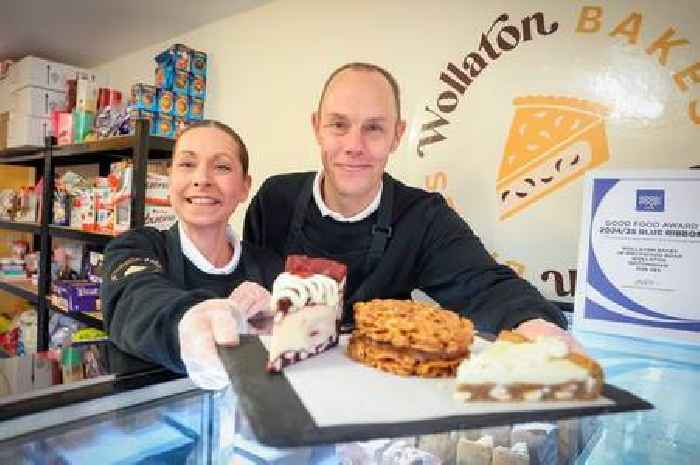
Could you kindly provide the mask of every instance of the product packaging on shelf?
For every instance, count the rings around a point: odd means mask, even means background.
[[[172,91],[161,89],[157,89],[158,101],[158,111],[160,115],[171,115],[173,111],[174,102],[175,96]]]
[[[61,189],[57,189],[54,191],[53,208],[53,215],[54,217],[53,224],[61,226],[68,226],[70,223],[70,207],[71,205],[70,198],[66,191]]]
[[[98,90],[94,75],[90,75],[83,73],[78,73],[77,79],[76,110],[84,112],[90,112],[94,114],[97,110]]]
[[[188,71],[182,71],[176,70],[175,72],[173,84],[173,91],[177,94],[187,95],[189,91],[189,87],[190,77]]]
[[[188,119],[194,121],[203,120],[204,104],[204,100],[196,97],[190,98],[189,107]]]
[[[156,86],[138,83],[132,86],[131,91],[131,107],[138,110],[145,110],[153,112],[157,110],[157,103]]]
[[[174,137],[175,132],[174,127],[174,123],[173,116],[168,114],[159,114],[157,119],[156,130],[156,135],[158,136],[170,138]]]
[[[81,143],[85,141],[93,135],[94,135],[94,131],[95,113],[91,111],[84,111],[77,109],[73,112],[72,121],[73,119],[73,143]]]
[[[35,187],[23,187],[19,189],[18,200],[18,207],[14,217],[14,222],[35,223],[38,221],[38,210],[39,200]]]
[[[66,310],[70,312],[93,312],[97,309],[96,302],[99,295],[99,284],[85,280],[71,281],[59,281],[54,282],[54,293],[58,298],[58,305]]]
[[[191,66],[190,71],[195,75],[206,76],[207,68],[207,56],[206,52],[193,50],[191,56]]]
[[[189,96],[182,94],[178,94],[175,99],[174,112],[173,111],[174,116],[179,117],[186,118],[189,113]]]
[[[202,99],[206,98],[206,78],[202,75],[191,75],[190,82],[189,95],[193,97],[203,98]]]
[[[57,145],[67,145],[73,143],[73,114],[66,112],[55,112],[51,123],[55,125],[54,134],[57,139]]]

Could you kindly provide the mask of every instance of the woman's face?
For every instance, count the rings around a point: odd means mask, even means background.
[[[249,192],[251,181],[249,176],[243,173],[239,155],[239,145],[225,132],[216,128],[196,128],[186,132],[178,141],[176,145],[170,179],[169,195],[171,203],[180,221],[189,232],[198,229],[208,229],[214,227],[224,227],[239,203],[245,201]]]

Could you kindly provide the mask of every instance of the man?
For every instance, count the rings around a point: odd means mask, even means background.
[[[376,298],[409,298],[412,290],[421,289],[443,306],[472,319],[479,330],[491,332],[513,328],[526,321],[535,320],[523,326],[523,331],[533,334],[562,332],[554,325],[565,328],[566,320],[556,306],[546,301],[536,289],[507,267],[496,263],[470,228],[446,203],[442,196],[404,185],[384,172],[389,156],[396,150],[405,131],[406,123],[401,119],[399,87],[392,75],[378,66],[365,63],[351,63],[338,68],[326,81],[318,106],[310,119],[321,151],[323,171],[274,176],[265,181],[249,206],[245,221],[244,238],[254,244],[271,249],[283,256],[298,253],[335,259],[348,264],[344,324],[352,325],[352,303]]]

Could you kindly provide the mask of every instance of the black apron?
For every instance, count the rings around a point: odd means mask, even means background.
[[[352,314],[352,304],[355,302],[368,300],[370,293],[369,285],[372,275],[381,259],[392,235],[391,223],[393,210],[394,186],[389,176],[384,173],[382,193],[375,223],[372,227],[370,245],[365,257],[362,275],[365,277],[356,289],[352,296],[346,297],[344,306],[342,332],[349,332],[352,328],[351,318]],[[303,226],[312,197],[315,176],[311,174],[304,184],[296,202],[285,247],[285,256],[289,255],[292,250],[302,250],[306,254],[312,256],[318,256],[318,251],[303,233]]]

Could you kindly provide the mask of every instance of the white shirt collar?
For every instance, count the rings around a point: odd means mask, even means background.
[[[209,262],[197,248],[187,235],[181,222],[178,222],[178,227],[182,251],[186,258],[188,259],[201,271],[208,274],[222,275],[232,273],[237,267],[240,261],[242,251],[242,247],[241,243],[230,224],[226,226],[226,236],[234,250],[234,254],[229,263],[222,267],[218,268]]]
[[[313,187],[313,197],[318,208],[323,217],[328,216],[337,221],[342,222],[355,222],[360,221],[368,217],[377,210],[380,204],[383,187],[383,180],[380,184],[380,186],[376,196],[370,204],[365,209],[350,217],[346,217],[341,214],[330,209],[323,200],[321,192],[321,182],[323,178],[323,171],[318,171],[315,177]]]

